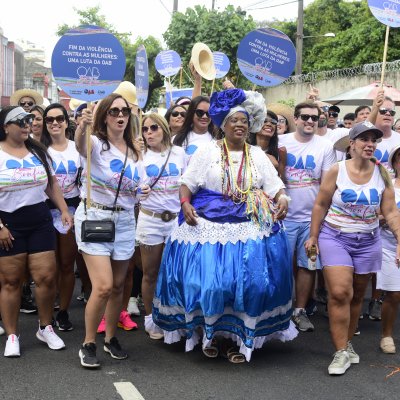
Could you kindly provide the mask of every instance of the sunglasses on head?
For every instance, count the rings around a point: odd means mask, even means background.
[[[128,107],[124,107],[121,109],[115,107],[108,110],[108,114],[113,117],[118,117],[121,112],[124,117],[131,115],[131,109]]]
[[[389,116],[393,116],[397,113],[395,112],[397,111],[389,109],[385,108],[381,108],[380,107],[379,112],[381,115],[386,115],[384,114],[388,113],[391,115]]]
[[[155,132],[159,129],[159,125],[157,124],[153,124],[149,126],[150,127],[144,126],[142,128],[142,133],[146,133],[150,130],[149,129],[153,132]]]
[[[209,117],[209,113],[210,112],[206,111],[200,109],[196,109],[195,112],[195,113],[198,118],[202,118],[205,114],[208,119]]]
[[[304,114],[300,114],[299,117],[300,117],[302,121],[306,122],[307,121],[311,118],[311,119],[313,122],[317,122],[319,118],[319,116],[315,115]]]
[[[186,111],[179,112],[177,111],[172,111],[171,114],[172,117],[178,117],[179,115],[183,118],[187,117],[186,116]]]
[[[28,106],[33,106],[34,104],[34,102],[30,101],[26,101],[28,102],[20,102],[19,105],[23,107],[27,105]]]
[[[328,113],[329,117],[337,118],[339,114],[336,112],[330,112]]]
[[[24,117],[26,118],[12,120],[7,123],[8,124],[13,124],[17,125],[21,128],[24,128],[28,123],[28,125],[32,125],[33,121],[33,118],[31,117]]]
[[[275,119],[268,117],[266,117],[264,121],[264,124],[269,123],[271,123],[273,125],[277,125],[278,121]]]
[[[59,115],[55,117],[47,116],[46,115],[45,119],[46,124],[53,124],[55,120],[57,123],[61,123],[65,122],[65,116],[63,115]]]

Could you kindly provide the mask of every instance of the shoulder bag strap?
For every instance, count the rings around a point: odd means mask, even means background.
[[[115,209],[121,185],[126,166],[128,154],[128,144],[127,146],[124,163],[123,167],[121,171],[120,177],[118,185],[114,202],[113,207]]]
[[[172,147],[171,147],[168,154],[167,158],[163,166],[162,167],[160,172],[155,181],[150,185],[150,188],[151,190],[158,181],[162,175],[165,169],[169,159],[172,149]]]

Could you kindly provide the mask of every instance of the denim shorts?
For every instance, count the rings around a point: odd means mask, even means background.
[[[346,266],[353,267],[356,274],[362,274],[375,273],[381,269],[382,259],[382,245],[380,233],[378,228],[369,233],[350,233],[344,232],[329,225],[324,223],[320,233],[318,242],[320,253],[321,261],[323,268],[333,266]]]
[[[74,217],[75,223],[75,235],[79,251],[91,255],[108,256],[115,260],[129,260],[133,255],[135,248],[135,223],[134,210],[114,212],[106,210],[102,210],[95,208],[88,209],[86,218],[82,202],[77,209]],[[82,242],[81,237],[81,228],[82,222],[86,219],[91,220],[112,219],[115,223],[115,238],[114,242],[106,242],[98,243]]]
[[[166,242],[170,235],[173,229],[177,224],[178,217],[168,222],[165,222],[158,218],[139,212],[137,227],[136,232],[136,239],[140,244],[149,245],[156,245],[161,244]]]
[[[286,230],[287,237],[289,241],[290,249],[293,258],[296,252],[296,258],[297,266],[308,269],[308,258],[305,250],[304,243],[309,239],[310,231],[310,221],[305,222],[285,221],[284,223]],[[321,270],[321,265],[319,257],[317,259],[317,269]]]

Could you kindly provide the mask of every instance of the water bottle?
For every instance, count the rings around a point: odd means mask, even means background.
[[[308,255],[308,270],[316,270],[317,264],[317,249],[315,245],[312,245],[308,252],[307,257]]]

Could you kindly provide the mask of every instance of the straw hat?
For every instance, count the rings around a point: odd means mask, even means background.
[[[348,147],[350,146],[350,137],[348,133],[348,131],[345,135],[344,133],[342,137],[341,135],[333,144],[334,149],[341,152],[346,152]]]
[[[272,103],[268,105],[267,106],[267,110],[273,111],[275,114],[284,116],[288,122],[288,126],[289,132],[293,132],[297,129],[296,128],[294,120],[294,110],[290,107],[285,104],[281,103]]]
[[[75,111],[76,108],[80,106],[80,105],[85,103],[85,101],[80,100],[73,98],[71,98],[69,102],[69,108],[71,111]]]
[[[37,91],[30,89],[21,89],[16,91],[11,95],[10,100],[10,105],[14,106],[19,105],[19,102],[21,98],[25,97],[29,97],[33,99],[37,106],[38,105],[42,105],[43,103],[43,97]]]
[[[392,161],[395,154],[400,148],[400,145],[398,145],[394,147],[391,151],[388,158],[388,164],[390,168],[394,169],[393,166]]]
[[[191,61],[196,71],[205,79],[210,80],[214,80],[216,76],[216,69],[214,63],[214,59],[213,54],[210,49],[206,44],[198,42],[193,46],[191,56]]]
[[[122,81],[114,92],[122,96],[129,103],[138,106],[138,104],[135,85],[133,85],[133,83],[129,81]]]

